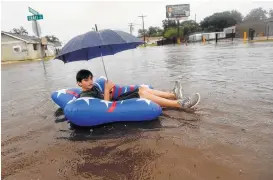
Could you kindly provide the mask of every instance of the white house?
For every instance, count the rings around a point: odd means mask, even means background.
[[[41,44],[40,40],[36,37],[32,36],[20,35],[12,33],[1,31],[1,61],[20,60],[34,59],[41,58]],[[56,54],[56,50],[54,44],[50,43],[47,43],[47,45],[43,46],[43,55],[49,56],[53,56]]]

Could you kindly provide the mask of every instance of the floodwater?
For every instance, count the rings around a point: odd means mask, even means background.
[[[50,98],[52,92],[59,89],[72,87],[76,87],[75,74],[79,69],[84,68],[91,70],[96,77],[104,75],[101,59],[64,64],[58,60],[45,61],[46,72],[44,72],[41,62],[30,62],[14,64],[2,65],[2,89],[1,93],[2,101],[2,134],[1,150],[2,160],[2,179],[109,179],[213,179],[256,179],[269,180],[273,178],[273,43],[253,43],[248,44],[224,42],[217,45],[213,44],[191,44],[187,46],[171,46],[140,48],[124,52],[104,58],[109,79],[119,84],[152,84],[156,89],[167,90],[172,90],[175,80],[182,79],[185,94],[199,92],[202,98],[197,110],[193,112],[188,112],[166,109],[158,120],[149,122],[129,123],[116,123],[89,129],[72,129],[65,120],[62,113]]]

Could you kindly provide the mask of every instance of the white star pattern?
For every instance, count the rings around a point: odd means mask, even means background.
[[[75,101],[84,100],[87,104],[89,107],[89,100],[91,99],[95,99],[91,97],[81,97],[83,98],[79,98]]]
[[[66,104],[70,104],[70,103],[75,101],[77,99],[74,95],[73,98]]]
[[[111,103],[113,103],[108,101],[103,100],[99,101],[106,104],[104,105],[106,105],[108,109],[108,105]]]
[[[125,89],[124,93],[128,92],[127,91],[127,87],[125,87]]]
[[[121,102],[122,105],[123,101],[123,99]]]
[[[145,101],[149,106],[151,101],[147,99],[141,98],[136,101]]]
[[[95,83],[99,88],[101,91],[102,93],[102,87],[97,83]]]
[[[149,86],[144,84],[142,84],[139,86],[149,88]]]
[[[62,94],[66,94],[66,89],[62,89],[57,91],[58,92],[57,97],[57,98]]]

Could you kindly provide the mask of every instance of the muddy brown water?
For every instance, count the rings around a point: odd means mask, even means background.
[[[49,97],[53,91],[64,88],[75,87],[75,74],[79,69],[84,68],[91,70],[96,77],[103,75],[102,63],[100,59],[64,64],[58,60],[45,61],[46,71],[44,73],[41,61],[2,65],[2,87],[1,96],[2,100],[1,133],[2,179],[138,179],[258,179],[269,180],[273,178],[273,44],[268,43],[242,44],[229,42],[216,45],[212,44],[191,44],[187,46],[170,46],[141,48],[124,52],[104,58],[109,78],[118,84],[152,84],[156,89],[167,90],[172,89],[175,80],[182,79],[185,94],[200,92],[202,99],[196,112],[188,112],[166,109],[159,119],[151,122],[119,123],[104,125],[91,129],[72,129],[63,118],[62,113]]]

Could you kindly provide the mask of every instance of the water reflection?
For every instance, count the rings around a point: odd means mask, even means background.
[[[70,127],[69,130],[63,129],[59,130],[62,135],[57,137],[57,139],[65,139],[73,141],[99,140],[112,139],[117,139],[121,138],[125,136],[139,136],[142,132],[149,131],[159,131],[162,129],[166,129],[173,128],[177,129],[185,126],[191,128],[198,128],[200,119],[200,115],[195,113],[194,114],[194,110],[186,110],[178,111],[177,109],[165,108],[163,114],[157,119],[151,121],[129,122],[131,121],[125,122],[118,122],[105,124],[92,127],[80,127],[74,124],[69,122],[65,117],[63,113],[62,109],[59,108],[54,114],[55,118],[55,123],[68,123]],[[182,115],[181,117],[181,113],[185,113]]]

